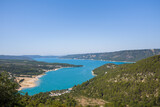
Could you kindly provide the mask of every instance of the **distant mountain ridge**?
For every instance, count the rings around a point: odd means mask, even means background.
[[[35,55],[23,55],[23,56],[31,58],[57,58],[59,56],[46,55],[48,56]]]
[[[143,49],[141,50],[127,50],[111,52],[97,53],[91,53],[81,54],[77,54],[62,56],[56,56],[48,55],[44,56],[38,55],[23,55],[19,56],[9,55],[0,55],[0,59],[11,59],[28,60],[34,60],[34,58],[54,58],[71,59],[83,59],[96,60],[100,60],[117,61],[122,61],[135,62],[142,59],[156,55],[160,55],[160,49]]]
[[[104,60],[119,61],[129,61],[134,62],[139,60],[144,59],[148,57],[156,55],[160,55],[160,49],[144,49],[140,50],[128,50],[118,51],[112,52],[96,53],[80,54],[69,55],[60,57],[60,58],[71,59],[87,59],[100,60]]]
[[[19,56],[11,55],[0,55],[0,59],[9,59],[22,60],[34,60],[34,58],[56,58],[59,56],[48,56],[34,55],[23,55]]]
[[[8,55],[0,55],[0,59],[11,59],[24,60],[34,60],[32,58],[24,56],[20,56]]]

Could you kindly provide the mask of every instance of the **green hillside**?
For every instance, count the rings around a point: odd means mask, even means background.
[[[115,69],[118,65],[111,63],[107,64],[103,65],[105,66],[101,66],[93,70],[93,73],[96,75],[102,75],[106,74],[108,70]],[[104,69],[105,69],[105,70],[104,71]]]
[[[5,71],[9,72],[10,73],[16,75],[14,76],[27,75],[38,75],[43,73],[47,70],[51,70],[64,67],[81,67],[81,65],[75,65],[63,63],[51,63],[41,62],[29,60],[24,60],[8,59],[0,59],[0,72]]]
[[[110,102],[105,105],[113,106],[111,105],[118,106],[136,106],[134,107],[143,106],[149,106],[147,107],[154,106],[160,106],[160,55],[155,56],[145,59],[141,60],[135,63],[131,64],[118,65],[118,66],[112,69],[108,69],[108,65],[104,65],[100,67],[93,71],[97,72],[99,68],[99,72],[103,72],[99,73],[99,75],[92,79],[86,82],[81,85],[74,87],[74,94],[77,95],[95,98],[100,98]],[[100,75],[104,72],[108,72],[102,75]]]
[[[97,53],[81,54],[69,55],[61,57],[62,58],[78,59],[89,59],[100,60],[104,60],[119,61],[129,61],[133,62],[146,58],[151,56],[158,55],[160,54],[160,49],[146,49],[142,50],[127,50],[121,51],[111,52],[101,53]]]
[[[81,84],[73,87],[71,92],[58,96],[50,96],[50,92],[40,93],[33,96],[28,96],[27,93],[24,95],[20,95],[16,89],[18,87],[14,80],[9,77],[5,72],[0,73],[0,103],[2,107],[47,107],[80,107],[83,105],[84,107],[89,106],[87,107],[94,106],[99,107],[105,104],[105,107],[159,107],[160,105],[160,55],[155,55],[157,56],[150,57],[146,59],[141,60],[135,63],[129,64],[117,65],[111,64],[107,64],[95,69],[93,72],[97,75],[92,79]],[[57,90],[52,92],[61,92]]]

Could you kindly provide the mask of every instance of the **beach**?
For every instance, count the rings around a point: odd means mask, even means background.
[[[95,72],[91,71],[93,76],[98,76],[95,74],[93,73]]]
[[[28,77],[28,75],[25,76],[24,74],[23,77],[16,77],[16,81],[17,81],[21,87],[19,87],[18,91],[19,91],[25,88],[31,88],[37,86],[36,82],[40,79],[39,78],[43,76],[44,75],[46,74],[44,72],[43,74],[37,75],[31,76],[33,77]],[[54,69],[50,70],[43,70],[46,72],[59,70],[57,69]],[[21,82],[19,81],[24,80]],[[19,83],[19,82],[20,82],[21,83]]]

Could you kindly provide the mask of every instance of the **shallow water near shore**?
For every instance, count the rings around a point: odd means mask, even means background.
[[[121,64],[127,63],[125,62],[115,62],[107,61],[89,60],[80,60],[68,59],[64,59],[46,58],[37,58],[34,60],[40,61],[52,63],[66,63],[78,65],[83,65],[83,67],[64,68],[62,68],[58,70],[54,71],[46,72],[46,75],[42,76],[36,83],[37,83],[37,86],[36,87],[23,89],[22,92],[28,92],[29,95],[32,95],[37,94],[41,92],[45,92],[53,90],[57,90],[66,89],[73,87],[75,85],[81,84],[82,83],[94,77],[91,71],[98,67],[108,63]]]

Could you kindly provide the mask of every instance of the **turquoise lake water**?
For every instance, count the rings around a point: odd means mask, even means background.
[[[106,61],[88,60],[82,60],[66,59],[62,59],[44,58],[37,58],[34,60],[41,61],[52,63],[66,63],[78,65],[83,65],[83,67],[65,68],[64,68],[54,71],[47,72],[46,75],[42,76],[37,82],[38,85],[36,87],[23,89],[22,92],[28,92],[29,95],[33,95],[38,93],[41,92],[45,92],[53,90],[57,90],[66,89],[73,87],[75,85],[81,84],[82,83],[94,77],[91,72],[94,69],[105,64],[110,63],[119,64],[123,64],[126,62],[114,62]]]

